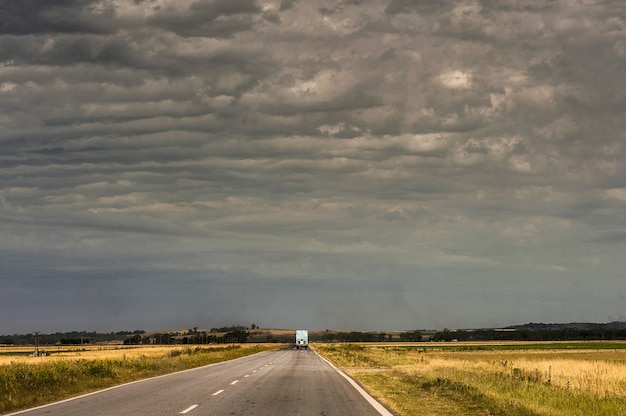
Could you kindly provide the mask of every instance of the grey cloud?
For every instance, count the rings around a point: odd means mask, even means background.
[[[254,16],[261,13],[261,9],[255,0],[240,0],[236,1],[220,0],[209,0],[192,3],[187,10],[180,11],[176,8],[165,8],[147,19],[148,24],[169,30],[183,36],[229,37],[238,32],[250,30],[255,23]]]
[[[619,244],[621,245],[626,243],[626,230],[615,230],[611,231],[607,231],[597,238],[596,241],[606,244],[612,245]]]
[[[279,9],[280,11],[284,11],[292,9],[297,1],[298,0],[281,0],[280,8]]]
[[[0,34],[13,34],[18,35],[60,33],[96,33],[101,34],[113,32],[117,29],[115,25],[115,9],[110,5],[99,0],[62,0],[51,2],[43,0],[29,0],[19,1],[3,0],[0,4]]]
[[[615,315],[622,302],[611,296],[623,281],[622,230],[626,182],[624,166],[624,63],[626,52],[619,29],[625,10],[620,2],[568,7],[554,2],[392,2],[251,2],[207,1],[191,3],[117,2],[115,10],[93,3],[3,3],[12,16],[0,34],[0,222],[3,289],[0,316],[10,316],[16,331],[28,323],[11,312],[17,298],[32,291],[33,306],[74,328],[95,321],[95,316],[72,321],[99,289],[107,289],[97,311],[117,310],[111,330],[125,329],[128,318],[139,327],[181,327],[224,324],[258,315],[269,325],[381,329],[517,323],[521,321],[598,320]],[[68,309],[44,301],[43,287],[57,293],[69,284],[86,301]],[[566,299],[579,299],[588,288],[591,272],[604,284],[585,299],[591,306],[584,311]],[[185,310],[165,301],[169,299],[210,302],[209,310]],[[45,17],[38,29],[26,16],[32,10]],[[150,317],[150,304],[165,304],[162,315]],[[305,306],[302,316],[291,315],[292,301]],[[463,304],[465,318],[441,299]],[[368,307],[379,303],[396,305],[393,310]],[[61,10],[75,23],[64,22]]]
[[[107,37],[86,35],[81,37],[69,36],[58,36],[50,47],[47,40],[39,38],[30,38],[25,39],[12,37],[1,39],[0,44],[3,54],[12,66],[18,65],[72,66],[81,64],[106,67],[111,70],[127,68],[133,68],[148,71],[155,75],[170,76],[182,76],[201,71],[206,71],[204,76],[210,79],[215,78],[224,73],[242,73],[251,77],[247,86],[243,83],[236,88],[243,89],[247,88],[255,82],[257,77],[267,74],[271,66],[269,60],[257,52],[250,49],[229,50],[226,46],[207,53],[181,56],[177,50],[177,45],[168,40],[151,39],[145,37],[119,36]],[[100,70],[87,67],[78,78],[98,79]],[[145,48],[164,48],[164,52],[155,57],[145,53]],[[136,75],[128,73],[125,77],[133,77]],[[113,74],[106,74],[107,78]],[[28,49],[23,47],[29,45]]]
[[[422,13],[420,12],[428,13],[443,7],[447,8],[446,3],[433,2],[426,0],[412,1],[414,0],[392,0],[385,9],[385,13],[390,15],[404,13]]]

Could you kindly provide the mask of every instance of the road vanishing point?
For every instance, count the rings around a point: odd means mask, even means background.
[[[158,377],[137,381],[51,404],[14,413],[9,415],[83,416],[138,415],[163,416],[185,415],[194,416],[242,416],[246,415],[263,416],[313,415],[318,416],[392,416],[392,414],[376,401],[351,379],[312,350],[281,350],[263,352],[250,356]]]

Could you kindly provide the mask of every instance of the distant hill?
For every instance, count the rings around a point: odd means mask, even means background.
[[[505,329],[528,330],[561,330],[568,329],[591,330],[597,329],[614,330],[626,330],[626,322],[617,322],[605,323],[573,322],[571,323],[529,323],[521,325],[515,325],[507,327]]]

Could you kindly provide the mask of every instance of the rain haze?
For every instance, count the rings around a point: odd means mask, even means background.
[[[381,330],[494,327],[531,322],[626,321],[626,3],[620,0],[502,1],[345,0],[341,1],[254,0],[1,1],[0,11],[0,333],[183,328],[238,324],[282,328]]]

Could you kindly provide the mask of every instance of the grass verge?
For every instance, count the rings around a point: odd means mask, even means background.
[[[269,350],[273,350],[283,347],[275,344],[271,345],[256,344],[241,346],[237,345],[222,347],[172,349],[160,356],[142,356],[131,358],[126,357],[101,359],[76,359],[66,358],[36,363],[14,362],[0,366],[0,414],[37,406],[97,390],[133,381],[229,360]]]

